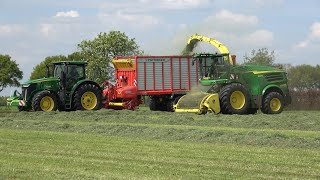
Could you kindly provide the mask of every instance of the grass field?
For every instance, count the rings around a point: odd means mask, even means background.
[[[18,112],[14,110],[0,110],[0,179],[236,179],[320,179],[320,112],[310,112],[304,111],[296,112],[290,111],[274,116],[261,114],[244,116],[236,115],[216,115],[210,114],[204,115],[155,112],[143,108],[138,111],[125,111],[101,110],[93,112],[79,111],[75,112],[52,112],[48,113],[38,112]]]

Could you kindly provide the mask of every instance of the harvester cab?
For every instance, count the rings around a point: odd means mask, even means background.
[[[11,101],[7,103],[12,106],[18,106],[19,111],[27,111],[31,110],[38,111],[54,111],[58,109],[62,111],[79,110],[96,110],[101,108],[102,100],[102,89],[97,83],[86,79],[85,70],[86,62],[68,61],[63,61],[61,62],[54,62],[51,66],[47,65],[46,76],[45,78],[30,80],[21,84],[22,88],[22,93],[18,97],[17,93],[13,96],[9,98]]]
[[[227,72],[231,65],[229,59],[229,54],[211,54],[207,53],[209,54],[194,54],[193,59],[193,65],[198,64],[196,65],[199,67],[200,83],[206,84],[205,83],[206,80],[211,80],[218,79]]]

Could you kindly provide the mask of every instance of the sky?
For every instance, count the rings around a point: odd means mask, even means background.
[[[253,49],[265,48],[275,52],[276,63],[284,63],[293,65],[308,64],[313,65],[320,64],[320,0],[314,0],[201,0],[89,0],[0,0],[0,54],[8,54],[15,60],[24,74],[23,82],[28,80],[34,67],[41,62],[48,56],[59,55],[68,55],[78,50],[77,45],[83,40],[93,39],[100,32],[108,32],[114,30],[122,31],[131,38],[135,38],[136,42],[147,55],[178,55],[186,44],[189,37],[195,33],[217,39],[228,47],[231,54],[236,54],[238,62],[243,62],[243,57],[250,54]],[[200,52],[217,52],[215,48],[202,42],[196,50]],[[0,96],[9,95],[13,88],[8,88],[0,92]]]

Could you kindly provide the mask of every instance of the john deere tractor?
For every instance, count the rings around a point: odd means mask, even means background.
[[[102,89],[97,83],[86,79],[85,70],[86,62],[67,61],[53,63],[51,67],[47,66],[46,77],[44,78],[32,80],[22,83],[22,93],[15,91],[13,95],[7,101],[8,105],[17,106],[20,111],[27,111],[31,110],[36,111],[54,111],[58,109],[61,111],[80,110],[97,110],[101,108],[102,102]]]
[[[193,64],[198,67],[199,77],[199,86],[188,94],[175,100],[174,110],[177,112],[196,112],[200,114],[210,111],[217,113],[221,112],[224,114],[255,114],[259,108],[265,114],[277,114],[282,112],[283,107],[291,103],[291,99],[287,84],[287,79],[285,71],[277,68],[263,66],[249,65],[235,65],[235,61],[229,53],[228,49],[221,43],[212,38],[204,37],[196,34],[190,38],[188,44],[194,44],[196,43],[191,41],[205,41],[210,43],[219,49],[220,54],[194,54]]]

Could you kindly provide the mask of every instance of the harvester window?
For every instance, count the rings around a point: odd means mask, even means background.
[[[228,62],[224,56],[217,56],[213,57],[209,57],[199,58],[199,72],[201,77],[205,79],[216,79],[226,72],[226,66],[228,66]]]

